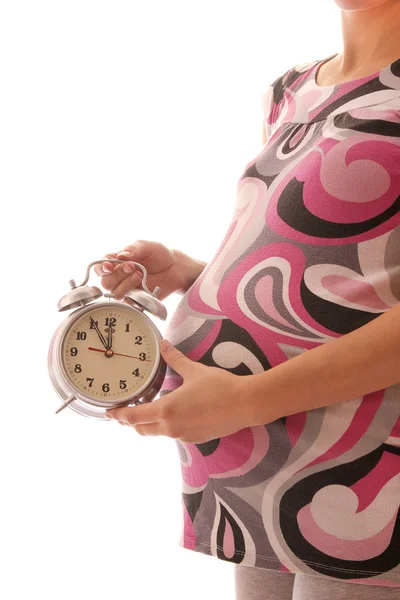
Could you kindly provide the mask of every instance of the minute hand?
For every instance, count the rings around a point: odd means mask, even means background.
[[[91,322],[101,342],[106,349],[106,350],[108,349],[108,345],[104,337],[100,331],[96,323],[92,317],[91,318]]]
[[[112,347],[112,325],[109,325],[108,334],[108,349],[111,349]]]

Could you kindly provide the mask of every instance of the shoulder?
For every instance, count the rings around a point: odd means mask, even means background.
[[[275,122],[279,114],[281,103],[287,91],[296,87],[296,82],[300,83],[307,75],[309,71],[323,59],[319,59],[314,61],[305,63],[297,64],[293,66],[277,77],[268,87],[262,95],[262,107],[264,116],[264,120],[267,128]]]
[[[286,90],[292,88],[300,78],[303,79],[314,66],[321,62],[321,59],[310,62],[294,65],[274,80],[270,86],[273,92],[274,101],[277,105],[281,100]]]

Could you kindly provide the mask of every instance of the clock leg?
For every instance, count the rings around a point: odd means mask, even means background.
[[[73,401],[76,399],[74,396],[71,396],[68,400],[55,411],[55,414],[57,414],[63,410],[65,408]]]

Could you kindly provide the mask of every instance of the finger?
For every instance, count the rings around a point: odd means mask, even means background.
[[[184,378],[189,376],[193,373],[195,369],[199,367],[199,364],[193,361],[187,357],[181,352],[171,344],[167,340],[163,339],[160,345],[161,349],[161,353],[166,363],[174,370],[180,375]]]
[[[149,256],[153,251],[155,246],[155,242],[150,242],[146,240],[137,240],[137,241],[118,252],[107,254],[104,258],[115,258],[119,260],[140,262]],[[114,263],[110,263],[105,260],[105,261],[94,266],[94,270],[98,276],[103,277],[116,272],[118,273],[118,278],[114,279],[107,279],[101,282],[107,290],[114,290],[124,278],[121,274],[121,266]]]
[[[119,266],[115,263],[109,262],[105,259],[109,258],[121,260],[125,260],[127,256],[117,256],[121,253],[118,252],[114,253],[110,253],[104,256],[104,262],[99,263],[94,266],[94,269],[97,275],[103,276],[112,272]]]
[[[107,262],[106,258],[111,258],[116,259],[117,257],[117,253],[111,253],[104,256],[104,262],[96,264],[94,267],[94,270],[97,275],[101,277],[113,271],[114,267],[114,263]]]
[[[151,423],[153,424],[137,425],[133,425],[131,426],[139,435],[144,436],[156,436],[167,435],[164,431],[161,423]]]
[[[117,253],[117,258],[125,260],[133,260],[139,263],[146,258],[154,251],[155,243],[150,241],[144,240],[137,240],[132,244],[123,249],[121,252]]]
[[[106,289],[114,293],[117,288],[121,282],[129,278],[133,273],[135,269],[134,265],[124,264],[115,265],[112,273],[103,276],[101,281],[101,285]]]
[[[147,403],[142,405],[130,407],[123,407],[105,411],[105,416],[111,418],[115,419],[118,421],[123,421],[130,425],[158,423],[161,419],[158,401],[151,403]]]
[[[142,277],[137,270],[136,272],[131,273],[131,275],[122,280],[119,284],[113,291],[117,299],[122,299],[127,293],[133,289],[140,287],[142,281]]]

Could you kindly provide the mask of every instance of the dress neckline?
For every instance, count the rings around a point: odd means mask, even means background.
[[[400,64],[400,58],[389,64],[384,67],[378,71],[374,73],[357,79],[351,80],[344,82],[324,86],[317,84],[317,79],[318,73],[323,64],[331,60],[339,54],[335,53],[327,58],[317,62],[311,70],[312,76],[311,80],[315,88],[319,90],[330,90],[339,89],[345,86],[353,86],[379,77],[382,72],[383,71],[390,68],[394,65]]]

